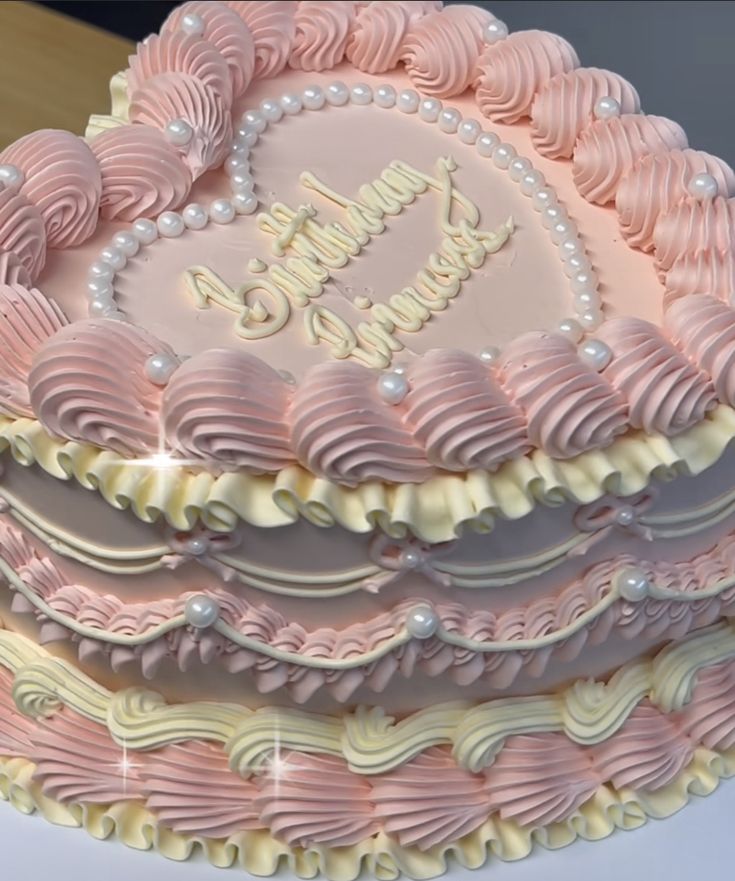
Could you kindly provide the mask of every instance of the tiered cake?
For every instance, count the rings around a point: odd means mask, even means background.
[[[298,875],[352,879],[365,867],[381,879],[440,875],[450,854],[467,866],[608,833],[671,813],[735,768],[735,361],[734,173],[722,160],[692,148],[676,122],[642,112],[635,88],[613,72],[585,67],[565,39],[539,30],[514,33],[479,7],[422,2],[233,2],[186,2],[112,81],[112,114],[92,117],[86,139],[51,129],[29,134],[0,153],[0,621],[0,794],[24,810],[184,859],[199,842],[212,861],[270,875],[286,862]]]

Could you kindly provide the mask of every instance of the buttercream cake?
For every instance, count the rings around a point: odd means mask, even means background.
[[[21,809],[182,860],[199,844],[211,861],[269,875],[285,866],[301,877],[434,878],[451,858],[470,867],[606,834],[670,814],[735,771],[735,360],[734,283],[735,173],[723,160],[691,147],[677,122],[642,111],[636,88],[614,72],[586,67],[567,40],[540,30],[514,32],[480,7],[423,2],[230,2],[185,2],[112,79],[112,112],[91,117],[85,138],[50,129],[29,134],[0,152],[0,795]]]

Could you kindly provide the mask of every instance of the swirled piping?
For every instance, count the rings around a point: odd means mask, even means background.
[[[709,174],[716,180],[721,194],[729,196],[735,193],[735,173],[724,161],[705,152],[687,149],[645,155],[638,160],[632,168],[620,181],[616,196],[616,207],[621,230],[629,245],[649,252],[654,248],[653,233],[657,220],[689,195],[688,185],[694,176],[701,173]]]
[[[676,123],[663,117],[640,114],[625,114],[618,117],[597,120],[581,132],[574,150],[572,171],[574,182],[580,194],[588,201],[602,205],[614,200],[621,180],[641,157],[651,153],[688,148],[688,142],[683,129]]]
[[[626,408],[624,398],[599,375],[580,361],[572,344],[561,336],[534,332],[519,336],[505,348],[500,364],[501,384],[526,415],[528,435],[534,445],[541,447],[554,457],[569,458],[591,448],[608,446],[626,427]]]
[[[485,27],[496,18],[488,11],[474,6],[460,4],[429,13],[412,23],[403,44],[401,56],[412,83],[422,93],[444,99],[462,94],[474,81],[483,44],[483,32]]]
[[[163,130],[171,120],[182,119],[193,128],[193,136],[187,144],[177,148],[195,180],[207,170],[222,164],[228,152],[232,136],[232,124],[229,109],[222,97],[196,78],[185,74],[160,74],[147,81],[133,93],[130,106],[130,120],[135,123],[141,123]]]
[[[68,322],[60,308],[52,301],[48,300],[37,289],[27,289],[20,285],[0,284],[0,413],[13,416],[33,416],[33,411],[29,400],[28,378],[34,356],[44,343]]]
[[[331,0],[327,3],[322,0],[305,0],[298,3],[295,15],[295,34],[288,61],[290,67],[298,70],[311,71],[331,70],[343,60],[348,38],[355,21],[355,5],[347,0]]]
[[[156,353],[174,354],[169,348],[143,330],[121,321],[102,319],[79,321],[62,329],[44,345],[37,354],[29,376],[30,402],[36,415],[52,434],[69,439],[100,444],[123,455],[134,455],[158,449],[160,441],[158,416],[161,392],[145,375],[145,362]]]
[[[199,16],[205,23],[204,39],[213,45],[226,61],[230,71],[234,97],[242,96],[252,80],[255,66],[255,46],[253,36],[249,28],[237,13],[222,3],[209,0],[192,0],[176,7],[163,24],[160,33],[174,32],[181,28],[182,19],[188,14]]]
[[[557,75],[570,72],[579,66],[579,59],[573,47],[560,36],[543,31],[531,30],[517,32],[502,40],[487,46],[479,60],[479,72],[475,96],[480,111],[494,122],[511,124],[530,114],[536,95]]]
[[[567,72],[554,74],[544,86],[539,89],[531,107],[531,137],[537,152],[549,158],[571,158],[578,135],[595,119],[593,111],[598,100],[603,97],[611,97],[619,102],[623,114],[635,114],[640,112],[640,100],[637,92],[631,84],[619,75],[610,71],[593,68],[578,68]]]
[[[656,265],[662,278],[682,254],[694,255],[703,250],[716,251],[723,255],[735,251],[735,198],[726,199],[722,195],[712,199],[702,200],[694,198],[684,199],[656,221],[652,238]]]
[[[31,282],[35,281],[43,269],[46,258],[46,235],[43,220],[39,211],[26,197],[7,188],[0,188],[0,247],[2,251],[14,253],[27,273]]]
[[[225,0],[225,5],[237,13],[249,28],[254,40],[255,62],[253,75],[255,79],[273,77],[280,73],[286,66],[295,34],[295,13],[298,5],[296,0]]]
[[[91,148],[100,166],[102,178],[102,193],[100,203],[100,215],[109,220],[115,219],[132,221],[141,217],[155,217],[164,211],[178,208],[188,196],[191,185],[191,174],[179,155],[158,129],[143,125],[122,125],[99,134],[91,143]]]
[[[346,48],[346,56],[357,69],[373,74],[389,71],[397,67],[400,60],[405,38],[413,24],[429,12],[436,8],[436,4],[416,2],[412,0],[377,0],[359,12]]]
[[[94,156],[84,140],[66,131],[46,129],[27,134],[0,153],[0,164],[11,164],[23,171],[24,179],[20,192],[39,209],[44,223],[48,248],[74,247],[81,244],[93,234],[97,225],[101,187],[100,171]]]
[[[685,252],[679,257],[665,274],[664,282],[665,292],[664,304],[667,309],[669,304],[678,298],[693,294],[712,295],[728,303],[735,301],[735,251],[730,250],[723,252],[710,248],[695,253]]]
[[[0,249],[0,285],[13,285],[18,284],[27,288],[31,286],[31,281],[30,274],[17,255],[13,252]]]

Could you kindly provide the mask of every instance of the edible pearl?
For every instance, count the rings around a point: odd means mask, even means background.
[[[397,107],[401,112],[409,114],[414,113],[417,111],[419,104],[419,94],[414,90],[411,89],[401,90],[397,98]]]
[[[352,103],[359,106],[364,106],[370,104],[373,99],[373,93],[371,88],[368,84],[360,83],[352,86],[350,93],[350,98]]]
[[[187,228],[193,230],[200,230],[207,226],[209,219],[207,211],[203,206],[197,203],[191,203],[184,208],[182,212],[182,217]]]
[[[238,140],[234,140],[230,148],[231,155],[240,157],[245,160],[247,160],[250,152],[249,147],[245,143]]]
[[[434,98],[427,98],[420,101],[418,112],[420,119],[431,123],[436,122],[443,107],[441,100]]]
[[[482,127],[479,121],[471,119],[465,119],[459,124],[458,131],[458,135],[461,142],[467,144],[471,145],[476,143],[482,132]]]
[[[565,260],[564,269],[565,274],[570,278],[581,272],[589,272],[592,268],[589,259],[584,253],[580,252],[573,255],[566,261]]]
[[[118,248],[113,246],[106,246],[100,253],[101,260],[109,264],[115,272],[121,271],[125,266],[127,262],[127,258],[123,252]]]
[[[483,35],[484,42],[489,45],[492,45],[506,38],[509,32],[506,24],[502,20],[496,19],[489,23],[484,30]]]
[[[541,211],[541,218],[542,224],[546,229],[550,229],[559,222],[568,218],[568,216],[565,208],[558,204],[556,205],[551,205]]]
[[[91,278],[87,283],[87,292],[89,300],[105,300],[110,302],[114,295],[114,291],[110,281],[103,279],[95,279]]]
[[[6,188],[10,190],[17,191],[21,188],[24,182],[24,176],[21,170],[17,167],[11,164],[2,164],[0,167],[0,183]]]
[[[333,106],[343,106],[348,102],[350,95],[348,87],[342,81],[337,81],[328,85],[326,91],[326,99],[329,104]]]
[[[454,108],[444,108],[439,115],[438,122],[440,130],[446,133],[456,133],[462,118],[460,111]]]
[[[701,173],[694,176],[688,183],[688,191],[694,197],[701,200],[714,199],[718,194],[719,188],[718,183],[715,177],[707,173]]]
[[[242,191],[234,194],[231,201],[237,214],[244,215],[252,214],[257,209],[258,203],[257,197],[251,192]]]
[[[498,347],[492,346],[488,346],[481,350],[479,354],[480,359],[485,363],[490,364],[496,361],[500,355],[500,351]]]
[[[594,106],[593,113],[596,119],[608,119],[620,116],[621,112],[621,105],[615,98],[608,96],[604,96],[599,99]]]
[[[219,605],[215,599],[204,595],[197,595],[188,599],[186,604],[184,613],[187,623],[191,626],[197,629],[205,629],[211,627],[217,620],[220,613],[220,609]]]
[[[391,372],[382,375],[378,380],[378,393],[382,400],[387,403],[393,405],[399,404],[406,396],[408,392],[408,382],[405,376]]]
[[[600,306],[600,300],[599,296],[595,290],[590,290],[586,289],[579,292],[574,295],[574,305],[576,313],[581,313],[591,309],[598,309]]]
[[[202,36],[205,31],[205,23],[202,17],[194,13],[188,13],[182,18],[180,28],[187,34],[194,36]]]
[[[158,217],[157,224],[160,235],[167,238],[174,238],[179,236],[184,232],[185,226],[183,219],[180,214],[172,211],[165,211]]]
[[[603,323],[603,312],[599,309],[590,309],[578,315],[578,319],[580,323],[585,329],[587,331],[594,331]]]
[[[644,571],[638,568],[629,568],[621,571],[615,580],[618,592],[622,598],[631,602],[638,602],[646,598],[650,590],[651,585]]]
[[[573,259],[578,259],[582,258],[587,259],[583,251],[582,243],[578,237],[571,237],[559,243],[559,252],[562,259],[567,263]]]
[[[493,133],[485,132],[478,137],[476,145],[479,155],[485,158],[489,158],[498,146],[500,142],[499,137]]]
[[[259,134],[255,129],[248,126],[241,126],[237,131],[237,141],[249,150],[252,147],[258,142]]]
[[[151,245],[158,237],[158,229],[155,222],[148,219],[142,218],[135,221],[132,227],[132,234],[140,241],[142,245]]]
[[[427,604],[422,604],[415,607],[409,614],[406,620],[406,630],[413,637],[419,639],[427,639],[433,636],[439,628],[439,619],[433,608]]]
[[[114,277],[114,271],[111,265],[103,260],[92,262],[89,268],[88,275],[89,280],[96,280],[108,282],[112,281]]]
[[[132,233],[121,231],[113,235],[113,245],[119,249],[127,257],[132,257],[136,255],[140,247],[140,243]]]
[[[424,559],[424,555],[419,549],[413,548],[406,548],[399,554],[399,560],[402,567],[406,569],[415,569],[423,563]]]
[[[277,101],[270,99],[266,99],[260,102],[260,111],[264,117],[269,122],[276,122],[280,121],[283,115],[283,108]]]
[[[145,364],[145,371],[149,380],[156,385],[165,386],[178,366],[178,361],[171,355],[167,353],[156,353],[148,358]]]
[[[588,366],[597,371],[602,371],[609,364],[612,359],[612,353],[609,347],[605,343],[600,340],[594,339],[587,339],[578,350],[578,354],[581,360]]]
[[[595,291],[597,284],[597,277],[590,271],[578,271],[571,279],[571,288],[574,293],[580,293],[591,290]]]
[[[286,94],[281,97],[280,102],[282,108],[285,114],[291,116],[298,114],[302,109],[303,106],[301,98],[295,94]]]
[[[185,544],[186,553],[192,556],[203,556],[208,552],[210,545],[209,539],[205,536],[200,535],[198,536],[194,536],[188,539]]]
[[[323,108],[326,102],[326,96],[323,89],[318,86],[312,86],[305,88],[302,94],[303,105],[307,110],[314,111]]]
[[[378,107],[388,109],[394,107],[396,102],[396,91],[394,87],[390,85],[383,85],[376,90],[374,96],[374,101]]]
[[[254,178],[248,171],[240,170],[230,175],[230,179],[231,187],[235,190],[249,189],[252,190],[254,183]]]
[[[636,518],[635,509],[629,505],[624,505],[615,513],[615,520],[618,525],[622,527],[630,527],[635,522]]]
[[[235,208],[230,200],[221,198],[213,201],[210,206],[209,213],[211,220],[218,224],[228,224],[233,221],[236,213]]]
[[[562,319],[558,326],[558,332],[572,342],[576,344],[582,339],[584,332],[582,327],[576,319],[572,318]]]
[[[517,154],[515,148],[508,144],[501,143],[496,146],[493,152],[492,157],[494,164],[501,169],[507,169]]]
[[[545,182],[545,177],[539,170],[531,169],[522,176],[520,180],[520,184],[521,192],[527,196],[531,196],[538,190],[544,186]]]
[[[550,228],[550,236],[554,244],[559,244],[566,239],[577,235],[577,228],[573,221],[569,220],[561,220]]]
[[[185,119],[175,119],[168,122],[164,130],[165,138],[172,144],[176,146],[184,146],[192,140],[194,131],[191,125]]]
[[[248,159],[239,154],[235,154],[228,157],[224,164],[224,169],[227,175],[232,175],[239,172],[248,172],[250,167]]]
[[[263,133],[266,129],[268,124],[267,120],[260,110],[250,110],[245,112],[241,120],[242,124],[259,133]]]
[[[89,302],[88,309],[88,313],[89,317],[106,317],[112,312],[116,311],[115,303],[112,300],[104,298],[95,298]]]
[[[514,182],[520,182],[521,178],[532,168],[531,162],[524,157],[519,157],[512,160],[508,167],[509,175]]]

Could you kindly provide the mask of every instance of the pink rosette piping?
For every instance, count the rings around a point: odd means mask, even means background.
[[[163,353],[174,356],[170,348],[142,329],[122,321],[103,319],[79,321],[63,328],[43,346],[34,361],[29,377],[30,401],[36,416],[53,435],[71,440],[85,442],[129,456],[157,450],[160,446],[159,417],[161,390],[148,379],[145,370],[147,360],[154,354]]]
[[[524,455],[532,449],[526,434],[524,416],[508,399],[486,366],[477,358],[463,351],[444,349],[429,352],[413,363],[408,372],[410,391],[405,401],[405,421],[412,429],[414,437],[426,451],[427,459],[436,467],[454,471],[464,471],[478,468],[493,470],[505,461]]]
[[[637,92],[629,82],[619,75],[610,71],[594,68],[579,68],[554,75],[537,93],[531,109],[531,135],[534,146],[540,154],[549,158],[571,158],[578,135],[595,120],[594,109],[600,98],[611,97],[618,101],[624,114],[635,114],[640,112],[640,100]]]
[[[156,217],[164,211],[177,208],[185,202],[191,187],[191,174],[176,149],[171,146],[159,130],[146,125],[131,124],[115,127],[102,133],[91,142],[91,148],[100,166],[102,178],[102,193],[100,203],[100,215],[109,220],[133,221],[141,217]]]
[[[252,80],[255,66],[255,45],[250,29],[238,14],[223,3],[212,0],[192,0],[175,8],[163,24],[160,34],[170,33],[180,30],[183,17],[189,14],[199,16],[204,21],[205,27],[203,38],[217,49],[228,65],[232,84],[232,94],[236,98],[243,94]]]
[[[0,413],[7,416],[33,416],[29,395],[28,380],[33,358],[42,345],[68,322],[62,311],[54,302],[47,299],[37,289],[27,289],[20,285],[2,285],[0,287]]]
[[[291,449],[286,415],[294,389],[274,370],[259,358],[241,351],[213,348],[184,362],[173,375],[163,396],[161,416],[167,441],[176,450],[186,456],[236,465],[257,473],[277,471],[295,463],[296,459]]]
[[[35,281],[43,269],[46,258],[46,234],[42,217],[37,207],[21,194],[0,186],[0,251],[14,253],[27,273],[29,282]]]
[[[286,67],[295,35],[295,15],[298,3],[294,0],[225,0],[225,5],[237,13],[249,28],[253,37],[255,52],[254,79],[274,77]]]
[[[47,129],[31,133],[19,139],[0,154],[0,164],[11,164],[23,171],[24,181],[20,192],[40,210],[46,233],[47,246],[51,248],[65,248],[80,245],[94,233],[98,220],[101,185],[100,171],[93,153],[82,139],[66,131]]]
[[[290,68],[306,71],[320,71],[332,69],[343,60],[348,39],[355,20],[355,3],[332,0],[325,2],[321,0],[305,0],[297,5],[295,17],[295,34],[288,62]]]
[[[330,362],[313,367],[296,390],[289,415],[293,447],[299,461],[315,474],[340,483],[353,486],[368,480],[385,480],[389,482],[419,482],[432,475],[433,469],[402,420],[400,408],[383,402],[378,393],[376,373],[356,364],[344,362]]]
[[[621,230],[629,246],[650,252],[654,247],[653,234],[656,221],[689,195],[689,183],[696,174],[705,173],[714,177],[718,184],[720,193],[730,196],[735,192],[735,173],[723,160],[701,151],[686,149],[646,155],[639,159],[633,167],[620,181],[616,196],[616,207]]]
[[[590,449],[607,446],[626,429],[626,405],[624,397],[599,375],[580,360],[572,343],[560,335],[534,332],[522,335],[511,342],[504,352],[500,364],[500,379],[505,390],[526,415],[528,436],[533,444],[555,458],[569,458]]]
[[[31,279],[28,271],[16,254],[10,251],[0,250],[0,285],[13,285],[18,284],[24,287],[31,287]]]
[[[732,303],[735,298],[735,252],[730,250],[723,252],[708,248],[694,253],[686,252],[679,257],[665,274],[664,279],[665,294],[664,303],[666,307],[677,298],[693,294],[713,295],[726,302]]]
[[[185,74],[161,74],[149,80],[133,93],[129,111],[131,121],[154,127],[163,131],[171,120],[183,119],[193,128],[193,136],[189,143],[176,148],[195,180],[206,171],[222,164],[227,155],[232,137],[232,124],[230,112],[223,98],[196,78]]]
[[[515,32],[494,44],[486,46],[479,60],[479,76],[476,89],[476,100],[482,114],[494,122],[511,124],[530,114],[536,95],[556,76],[573,70],[579,66],[579,60],[574,48],[559,35],[537,30]]]
[[[646,432],[673,436],[701,421],[716,404],[716,395],[709,378],[701,371],[694,367],[654,325],[640,319],[626,317],[613,319],[604,323],[595,335],[612,350],[612,359],[602,374],[628,401],[628,418],[631,426]]]
[[[429,13],[412,24],[404,41],[401,56],[413,85],[422,93],[444,99],[462,94],[475,80],[479,58],[482,51],[484,29],[496,18],[489,12],[474,6],[459,4]]]
[[[373,74],[389,71],[397,67],[401,58],[404,40],[412,25],[433,9],[429,7],[437,8],[437,4],[418,3],[411,0],[377,0],[360,11],[346,47],[346,56],[355,67],[365,72]]]
[[[667,213],[659,217],[655,225],[652,238],[656,265],[660,275],[664,276],[682,254],[696,255],[699,251],[706,250],[716,251],[723,255],[729,252],[735,252],[735,198],[726,199],[722,195],[712,199],[702,200],[694,198],[688,198],[678,204]]]

